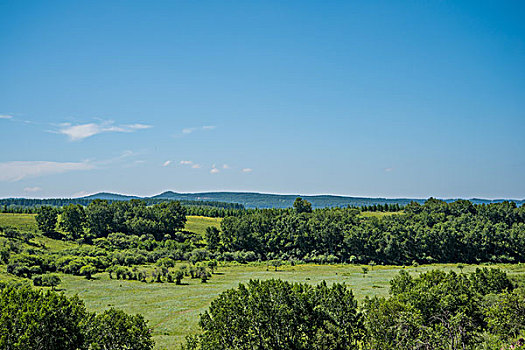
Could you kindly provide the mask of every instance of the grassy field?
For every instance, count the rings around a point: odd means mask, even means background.
[[[367,296],[388,296],[389,281],[403,267],[391,266],[382,266],[368,267],[368,273],[363,275],[362,266],[354,265],[313,265],[283,266],[276,271],[263,265],[255,264],[251,265],[232,265],[219,267],[219,274],[215,274],[205,285],[197,279],[184,278],[185,285],[178,285],[167,283],[143,283],[135,281],[110,280],[105,272],[95,276],[96,280],[90,281],[83,278],[63,274],[61,287],[68,296],[78,294],[85,302],[89,310],[101,311],[112,306],[130,313],[140,313],[149,321],[158,349],[176,349],[188,334],[195,333],[199,329],[198,325],[199,315],[207,309],[213,299],[224,290],[235,287],[252,279],[262,279],[279,278],[289,281],[316,284],[324,280],[329,283],[344,282],[352,289],[356,297],[360,300]],[[412,274],[417,274],[434,269],[452,270],[461,272],[457,265],[430,265],[404,268]],[[518,265],[501,266],[512,275],[525,275],[525,268]],[[478,266],[466,265],[462,269],[464,273],[472,271]]]
[[[187,221],[185,226],[185,230],[193,232],[200,234],[204,236],[206,228],[212,226],[216,227],[220,229],[220,224],[221,218],[214,218],[199,216],[187,216]]]
[[[16,228],[22,231],[26,231],[37,232],[38,230],[34,214],[18,214],[4,213],[0,213],[0,226],[7,227],[11,227]]]

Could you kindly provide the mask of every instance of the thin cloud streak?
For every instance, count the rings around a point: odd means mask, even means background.
[[[13,116],[9,115],[0,115],[0,119],[5,119],[10,120],[8,119],[13,119]]]
[[[119,125],[114,125],[112,121],[106,121],[99,123],[90,123],[73,125],[70,123],[66,123],[60,124],[60,128],[56,133],[67,135],[70,141],[79,141],[98,134],[110,132],[117,132],[128,133],[151,128],[151,125],[141,124],[140,123]]]
[[[193,133],[197,131],[207,131],[216,129],[218,127],[211,125],[205,125],[207,126],[195,127],[191,127],[181,129],[182,135],[188,135]],[[176,135],[175,137],[177,137]]]
[[[38,192],[42,190],[40,187],[34,186],[36,187],[26,187],[24,188],[24,192],[31,193]]]
[[[12,161],[8,162],[4,162],[0,163],[0,181],[13,182],[19,181],[25,178],[42,176],[63,173],[73,171],[90,170],[95,168],[95,165],[89,162],[63,162],[41,161]]]

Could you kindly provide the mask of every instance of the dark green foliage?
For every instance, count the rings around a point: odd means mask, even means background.
[[[75,350],[84,347],[85,342],[81,324],[86,314],[84,304],[76,297],[69,299],[62,295],[50,292],[42,292],[26,288],[16,288],[8,287],[0,290],[0,349],[51,349],[64,350],[68,349]]]
[[[219,249],[220,243],[220,230],[215,227],[211,226],[206,228],[205,236],[207,247],[209,251],[213,252]]]
[[[98,271],[97,270],[93,265],[88,264],[80,268],[79,273],[81,275],[85,276],[87,280],[88,279],[91,279],[93,274],[94,274]]]
[[[501,337],[502,342],[509,340],[509,336],[516,335],[519,330],[525,329],[525,300],[521,300],[522,304],[516,299],[515,294],[505,294],[512,290],[512,284],[504,272],[497,269],[478,269],[475,273],[468,275],[436,270],[425,273],[416,278],[411,277],[407,272],[403,271],[391,281],[391,295],[390,299],[380,298],[366,299],[364,306],[367,334],[365,343],[369,349],[418,349],[424,344],[428,344],[429,348],[436,349],[476,348],[482,341],[482,333],[488,331]],[[498,294],[497,300],[487,304],[489,293]]]
[[[294,209],[297,214],[306,213],[311,213],[312,211],[312,207],[311,203],[299,197],[297,198],[296,198],[293,205]]]
[[[140,350],[148,350],[153,349],[154,345],[150,332],[144,319],[141,315],[132,316],[114,308],[110,308],[101,314],[91,316],[87,322],[88,326],[87,338],[87,342],[93,350],[127,349]]]
[[[125,232],[139,236],[146,235],[151,235],[157,240],[163,240],[166,234],[172,236],[179,230],[183,229],[186,221],[185,213],[184,209],[179,202],[169,202],[151,206],[146,206],[145,202],[138,200],[133,200],[126,202],[116,202],[110,205],[107,202],[96,200],[89,205],[86,209],[87,215],[87,225],[91,234],[95,237],[105,237],[111,232]]]
[[[82,349],[125,349],[148,350],[153,349],[154,344],[146,323],[140,315],[132,316],[114,309],[110,309],[99,315],[87,313],[83,302],[76,297],[68,298],[62,294],[35,290],[25,286],[0,286],[0,349],[22,350],[33,349],[73,350]]]
[[[497,295],[495,299],[490,301],[484,310],[485,320],[487,323],[487,327],[490,332],[505,340],[511,337],[515,337],[519,335],[519,333],[525,329],[525,296],[522,291],[515,291],[511,293],[507,292]]]
[[[111,198],[111,196],[100,196],[100,198],[63,198],[41,199],[14,198],[0,199],[0,213],[36,213],[41,206],[64,207],[71,205],[76,205],[87,206],[95,200],[105,200],[109,203],[131,200],[133,198]],[[188,215],[192,215],[212,217],[217,217],[236,216],[243,215],[244,211],[244,206],[237,203],[230,203],[214,201],[188,200],[176,200],[185,208]],[[148,206],[175,201],[173,199],[153,198],[141,198]]]
[[[271,260],[277,258],[284,260],[292,259],[320,263],[349,262],[407,265],[434,263],[525,262],[525,210],[525,206],[518,207],[513,203],[506,202],[486,205],[474,205],[468,201],[459,201],[448,203],[430,198],[424,205],[412,203],[405,207],[405,214],[366,218],[359,215],[359,210],[352,208],[318,209],[308,213],[303,210],[278,210],[274,209],[249,211],[243,216],[225,218],[221,221],[220,242],[222,260],[231,260],[229,252],[253,252],[260,260]],[[298,201],[301,209],[305,201]]]
[[[44,234],[49,235],[55,233],[56,226],[58,217],[58,212],[55,208],[48,206],[40,207],[36,216],[36,220],[38,227]]]
[[[178,285],[180,285],[182,280],[184,277],[184,272],[181,270],[177,270],[175,274],[175,283]]]
[[[33,282],[34,286],[37,286],[52,287],[53,289],[60,284],[61,280],[57,275],[53,274],[47,274],[43,275],[38,275],[33,277]]]
[[[78,204],[70,204],[70,205],[63,207],[62,210],[60,225],[61,229],[65,231],[68,235],[69,239],[75,240],[82,237],[84,233],[84,227],[86,223],[86,215],[84,209],[84,207]]]
[[[294,284],[280,280],[252,281],[246,285],[240,284],[239,288],[226,291],[213,301],[208,312],[204,313],[201,317],[200,325],[203,332],[199,339],[193,339],[187,348],[198,345],[203,349],[357,349],[363,330],[360,315],[357,310],[357,304],[351,291],[341,284],[335,284],[330,288],[324,283],[314,287],[304,284]]]

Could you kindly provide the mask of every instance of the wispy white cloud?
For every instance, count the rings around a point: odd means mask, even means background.
[[[182,133],[185,134],[189,134],[196,130],[196,128],[184,128],[183,130],[182,128]]]
[[[205,125],[207,126],[195,127],[190,127],[182,129],[182,134],[184,135],[188,135],[194,132],[202,130],[207,131],[211,130],[216,129],[216,126],[210,125]]]
[[[242,171],[244,173],[249,173],[253,171],[253,169],[249,168],[243,168]]]
[[[164,162],[162,166],[165,167],[169,166],[172,162],[171,160],[168,160]]]
[[[60,124],[57,133],[66,135],[72,141],[78,141],[101,133],[112,132],[121,132],[128,133],[140,130],[151,128],[151,125],[141,124],[140,123],[119,125],[114,125],[114,121],[104,121],[100,123],[94,123],[78,124],[74,125],[70,123],[66,123]]]
[[[395,169],[392,167],[388,167],[390,168],[385,168],[384,171],[387,172],[391,172]]]
[[[188,160],[182,160],[179,162],[182,166],[183,165],[191,166],[191,168],[196,169],[202,168],[201,167],[201,165],[193,162],[194,161]]]
[[[24,188],[24,192],[31,193],[38,192],[42,190],[40,187],[34,186],[36,187],[26,187]]]
[[[18,181],[30,177],[35,177],[47,175],[63,173],[72,171],[89,170],[95,168],[94,164],[90,162],[63,162],[41,161],[12,161],[8,162],[4,162],[0,163],[0,181]]]
[[[14,116],[8,115],[0,115],[0,119],[12,119],[13,117]]]
[[[75,193],[71,196],[72,198],[83,197],[87,196],[91,194],[94,194],[83,190]]]
[[[210,171],[211,174],[216,174],[220,172],[220,170],[216,168],[212,168]]]
[[[229,169],[230,168],[227,164],[223,164],[222,168],[225,169]]]

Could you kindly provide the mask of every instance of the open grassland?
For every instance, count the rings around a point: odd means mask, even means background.
[[[11,227],[23,231],[37,232],[38,230],[35,218],[36,214],[20,214],[4,213],[0,213],[0,226],[5,227]]]
[[[363,274],[362,265],[316,265],[312,264],[293,266],[288,265],[279,267],[278,271],[260,264],[219,266],[218,272],[205,285],[198,279],[185,278],[182,286],[171,283],[145,283],[134,281],[110,279],[106,273],[96,274],[94,280],[89,281],[84,278],[70,275],[60,275],[62,282],[59,288],[69,295],[78,294],[85,302],[88,310],[100,312],[112,306],[130,313],[140,313],[149,321],[158,349],[177,349],[186,336],[198,331],[199,315],[207,309],[214,298],[226,289],[233,288],[252,279],[262,279],[279,278],[289,281],[316,284],[324,280],[329,283],[344,282],[352,289],[359,301],[368,296],[388,296],[389,282],[403,267],[393,266],[368,266],[368,274]],[[434,269],[453,270],[457,272],[472,272],[478,265],[466,265],[460,270],[456,264],[448,265],[428,265],[404,268],[412,274],[417,274]],[[500,265],[512,276],[525,276],[525,266],[517,265]],[[1,278],[7,277],[2,273]]]

